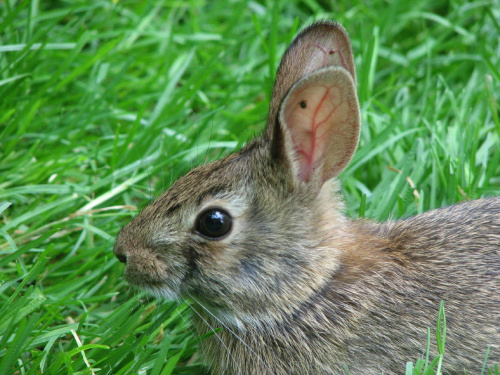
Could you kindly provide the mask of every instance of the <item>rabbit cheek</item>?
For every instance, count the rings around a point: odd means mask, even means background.
[[[228,245],[218,242],[207,242],[203,244],[193,243],[185,246],[185,251],[187,259],[186,270],[182,281],[183,285],[182,289],[188,294],[192,294],[199,297],[207,297],[214,298],[222,293],[225,294],[217,281],[224,272],[224,254]]]

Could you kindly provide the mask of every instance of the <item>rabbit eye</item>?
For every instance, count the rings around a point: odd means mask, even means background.
[[[206,238],[214,240],[219,240],[226,236],[230,231],[232,227],[232,219],[230,215],[224,210],[220,208],[209,208],[201,213],[198,217],[196,221],[196,232]]]

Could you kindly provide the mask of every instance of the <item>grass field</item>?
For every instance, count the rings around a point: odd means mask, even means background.
[[[470,1],[461,0],[373,1],[318,0],[290,1],[173,0],[157,1],[28,1],[0,0],[0,277],[0,374],[201,374],[204,360],[196,353],[199,342],[191,328],[189,306],[158,301],[128,287],[122,277],[123,267],[112,255],[113,241],[121,226],[190,167],[237,149],[263,129],[275,70],[283,51],[298,29],[319,17],[340,21],[351,34],[356,61],[363,128],[359,150],[341,178],[350,216],[382,220],[407,216],[464,200],[500,194],[500,8],[498,0]],[[408,374],[421,372],[408,366]]]

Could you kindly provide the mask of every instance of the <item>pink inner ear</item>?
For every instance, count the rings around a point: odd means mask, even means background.
[[[350,95],[346,95],[346,88],[342,82],[320,84],[316,82],[310,82],[306,81],[291,91],[286,101],[283,116],[285,123],[291,134],[293,141],[294,157],[299,167],[299,180],[308,182],[316,169],[322,165],[323,169],[322,177],[323,182],[339,173],[348,163],[356,147],[359,128],[354,120],[358,118],[357,107],[357,100],[354,104]]]

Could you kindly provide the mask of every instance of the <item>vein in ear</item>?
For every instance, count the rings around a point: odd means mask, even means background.
[[[312,85],[293,92],[289,100],[285,109],[285,121],[292,135],[294,147],[296,153],[295,158],[300,166],[299,173],[299,178],[307,182],[310,178],[313,171],[324,156],[325,150],[328,145],[328,141],[331,137],[331,132],[343,132],[342,126],[333,127],[332,124],[344,121],[347,113],[345,101],[341,94],[342,90],[338,85]]]
[[[323,52],[323,61],[320,67],[335,66],[339,66],[336,57],[337,55],[340,60],[340,64],[348,71],[350,71],[350,67],[347,63],[341,50],[336,48],[324,48],[320,45],[314,43],[313,46],[319,49]]]
[[[324,138],[325,127],[323,126],[326,122],[338,108],[339,104],[335,105],[330,109],[329,103],[325,103],[328,98],[332,87],[323,86],[324,92],[319,99],[319,103],[314,103],[318,98],[309,96],[307,91],[311,91],[310,89],[300,93],[306,97],[310,97],[311,105],[307,109],[307,101],[303,99],[300,103],[300,107],[303,111],[297,109],[293,112],[299,116],[305,116],[304,122],[299,121],[295,123],[298,131],[296,133],[295,142],[298,143],[297,148],[297,152],[305,158],[306,163],[312,165],[317,158],[322,154],[322,147],[323,142],[318,144],[318,138]],[[319,94],[317,91],[313,94]],[[313,112],[312,115],[307,112]]]

